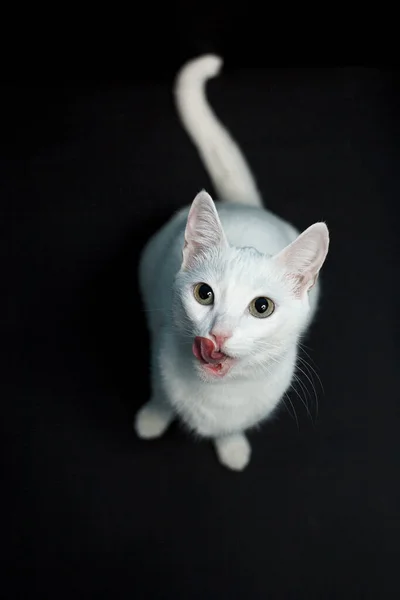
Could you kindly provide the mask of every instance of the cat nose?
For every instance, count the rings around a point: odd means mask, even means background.
[[[226,332],[220,333],[222,332],[217,332],[213,329],[210,333],[211,336],[214,340],[216,344],[217,349],[221,349],[223,345],[226,341],[228,339],[231,337],[231,334]]]

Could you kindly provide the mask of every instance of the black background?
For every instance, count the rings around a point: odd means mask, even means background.
[[[278,36],[283,24],[219,3],[209,7],[176,3],[172,8],[149,5],[141,16],[119,15],[120,30],[93,22],[90,28],[67,27],[67,14],[53,15],[52,27],[30,30],[30,37],[15,39],[4,60],[1,126],[1,359],[2,439],[4,451],[2,597],[79,598],[387,598],[397,596],[399,516],[399,419],[396,330],[396,221],[399,192],[399,68],[371,60],[367,52],[353,64],[336,53],[318,66],[316,48],[307,58],[304,44],[287,46],[289,34]],[[171,96],[172,77],[183,61],[205,51],[219,51],[225,58],[224,72],[207,86],[211,104],[240,143],[256,175],[267,206],[301,228],[323,218],[331,230],[331,250],[323,271],[321,308],[302,356],[318,374],[306,369],[277,417],[250,435],[254,458],[243,474],[230,473],[219,465],[209,444],[192,441],[175,425],[162,440],[149,443],[137,441],[130,426],[135,412],[149,395],[147,332],[136,279],[138,255],[145,241],[175,210],[191,201],[202,186],[213,192],[202,165],[176,117]],[[154,304],[162,303],[162,288]]]

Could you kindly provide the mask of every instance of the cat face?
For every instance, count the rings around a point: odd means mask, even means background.
[[[175,289],[174,322],[180,331],[192,344],[193,361],[203,379],[218,379],[243,375],[252,370],[265,371],[295,342],[307,323],[309,309],[308,292],[314,283],[327,254],[328,246],[328,231],[324,224],[318,223],[308,229],[278,255],[272,257],[263,255],[253,248],[236,248],[228,245],[214,204],[208,193],[202,192],[194,199],[187,221],[182,266],[176,278]]]

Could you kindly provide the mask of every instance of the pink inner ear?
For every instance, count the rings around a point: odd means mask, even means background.
[[[329,233],[325,223],[315,223],[306,230],[295,240],[288,246],[281,251],[275,258],[287,271],[289,277],[294,281],[296,293],[301,293],[310,289],[315,285],[320,270],[325,260],[329,247]]]
[[[294,290],[297,295],[302,295],[303,291],[307,291],[311,290],[314,286],[318,278],[319,272],[314,277],[309,273],[302,274],[304,275],[298,274],[289,274],[289,276],[292,280],[294,285]]]
[[[210,247],[226,244],[226,240],[215,205],[211,197],[204,191],[198,194],[193,202],[188,216],[185,234],[185,239],[183,251],[183,261],[182,265],[184,268],[190,266],[199,254],[204,254]]]

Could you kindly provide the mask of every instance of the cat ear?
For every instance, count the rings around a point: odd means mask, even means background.
[[[193,201],[188,215],[185,233],[185,241],[183,251],[183,257],[182,268],[187,268],[191,266],[196,257],[202,254],[211,247],[220,246],[222,247],[227,246],[226,238],[214,203],[210,195],[206,191],[201,191]]]
[[[312,288],[316,281],[320,270],[324,262],[328,252],[329,246],[329,232],[325,223],[319,222],[312,225],[302,233],[289,245],[273,258],[274,260],[281,264],[286,270],[289,277],[293,279],[295,287],[295,292],[298,296]]]

